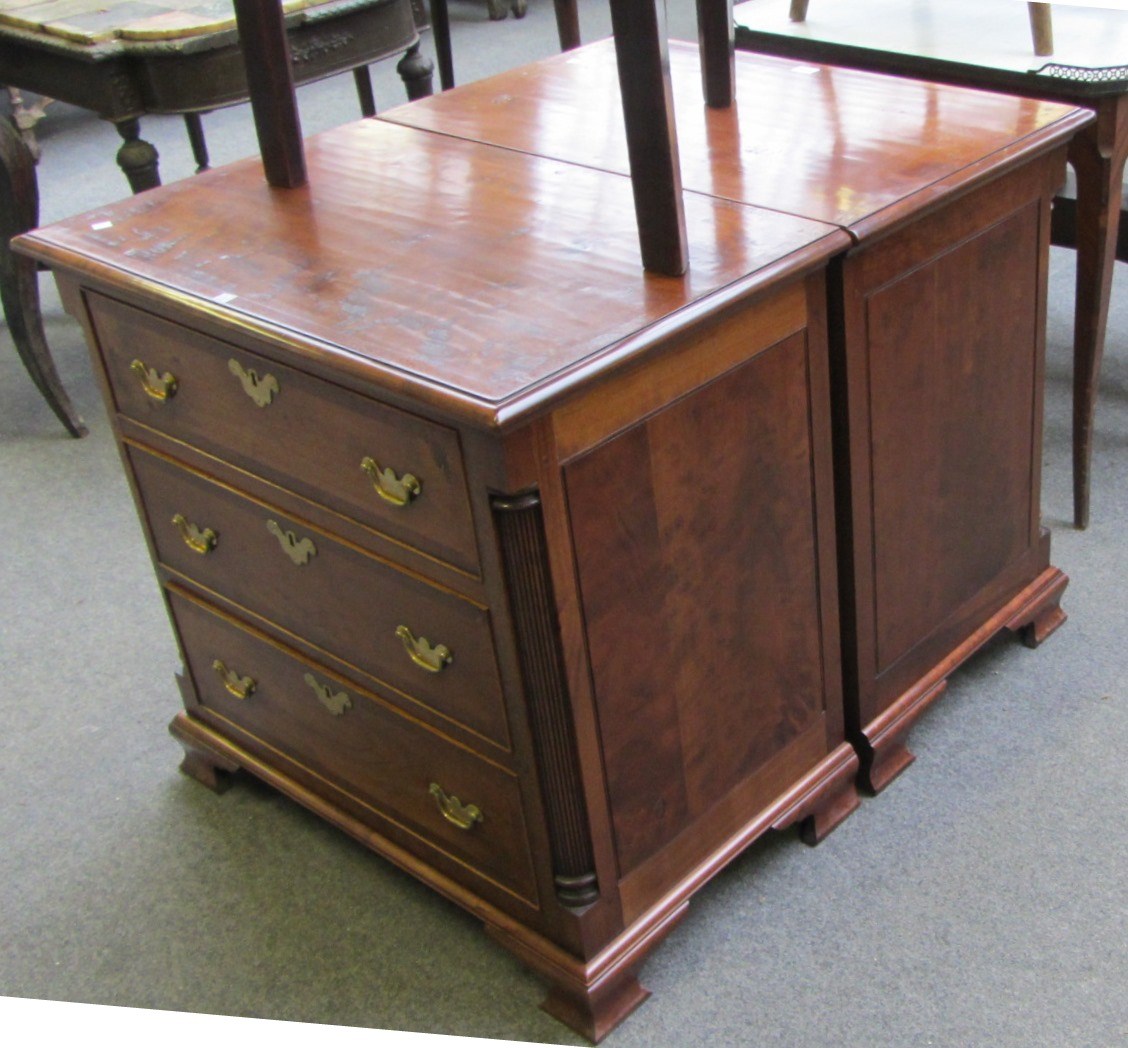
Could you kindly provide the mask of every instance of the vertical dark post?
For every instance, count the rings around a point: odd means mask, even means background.
[[[664,0],[610,0],[633,191],[643,265],[647,270],[673,276],[683,275],[688,266],[687,241],[669,65]]]
[[[703,88],[706,105],[713,108],[728,108],[732,103],[734,92],[735,63],[734,54],[734,24],[732,0],[696,0]]]
[[[430,11],[435,53],[439,71],[441,90],[448,90],[454,86],[454,78],[449,13],[447,0],[431,0]]]
[[[577,0],[554,0],[555,14],[561,51],[575,49],[581,45],[581,39],[577,5]]]
[[[293,188],[305,184],[306,178],[302,138],[283,17],[280,0],[233,0],[255,125],[267,181],[272,187]]]

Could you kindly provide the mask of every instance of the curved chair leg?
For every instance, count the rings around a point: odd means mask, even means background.
[[[1096,124],[1083,129],[1070,143],[1069,154],[1077,179],[1076,230],[1077,253],[1074,355],[1073,463],[1075,527],[1082,529],[1088,526],[1090,515],[1090,478],[1095,410],[1105,339],[1121,211],[1123,178],[1128,148],[1128,96],[1117,96],[1109,102],[1101,101]]]
[[[0,119],[0,297],[10,333],[19,355],[32,380],[62,424],[73,437],[86,435],[87,428],[73,407],[56,371],[43,330],[38,288],[38,271],[35,263],[12,252],[9,246],[11,238],[34,227],[38,221],[38,194],[33,160],[30,152],[14,126],[6,119]]]

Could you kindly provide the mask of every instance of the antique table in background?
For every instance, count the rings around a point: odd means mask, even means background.
[[[156,149],[140,137],[140,117],[146,114],[183,114],[199,169],[209,166],[200,113],[247,100],[247,85],[230,0],[132,0],[115,4],[58,0],[0,0],[0,84],[12,85],[89,109],[115,124],[124,141],[117,159],[134,193],[160,184]],[[287,24],[295,80],[301,84],[352,69],[363,115],[376,112],[366,64],[404,52],[398,67],[411,99],[431,92],[431,63],[418,53],[422,8],[407,0],[286,0]],[[4,128],[0,148],[0,230],[6,239],[0,251],[0,294],[13,343],[35,384],[72,436],[86,431],[60,382],[43,334],[34,264],[8,251],[7,239],[36,225],[38,200],[34,169],[23,145]]]
[[[124,141],[117,160],[135,192],[160,184],[155,147],[140,137],[140,118],[147,114],[184,114],[199,168],[209,165],[198,114],[248,100],[246,81],[231,0],[88,0],[0,0],[0,82],[93,110],[115,125]],[[432,63],[419,54],[418,22],[424,18],[411,0],[283,0],[294,78],[299,85],[351,70],[355,78],[363,116],[376,112],[366,65],[402,52],[398,68],[410,99],[430,94]]]
[[[308,139],[303,184],[272,190],[255,160],[228,166],[21,237],[18,246],[56,270],[66,308],[84,324],[184,658],[183,711],[172,720],[188,773],[214,787],[241,768],[278,787],[474,914],[492,936],[549,980],[549,1011],[597,1040],[646,998],[636,972],[706,882],[762,833],[798,824],[813,843],[854,810],[859,753],[875,789],[905,767],[904,733],[954,668],[1002,628],[1039,640],[1061,622],[1062,573],[1051,566],[1039,509],[1045,296],[1051,200],[1064,175],[1066,141],[1092,114],[1063,106],[741,54],[733,107],[705,110],[695,46],[670,46],[684,163],[688,271],[673,277],[642,268],[611,43],[603,42]]]
[[[1128,149],[1128,12],[1063,4],[1053,6],[1053,56],[1037,57],[1033,52],[1026,4],[1011,0],[988,3],[978,0],[812,0],[805,22],[789,21],[790,0],[750,0],[735,7],[737,46],[755,51],[1009,92],[1085,106],[1097,112],[1097,121],[1073,140],[1069,156],[1076,175],[1076,201],[1059,197],[1054,224],[1054,242],[1077,247],[1074,359],[1073,455],[1075,525],[1086,527],[1090,517],[1090,468],[1094,417],[1122,205],[1122,181]]]

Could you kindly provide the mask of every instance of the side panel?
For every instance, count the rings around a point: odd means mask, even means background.
[[[739,791],[754,805],[732,811],[722,835],[747,822],[828,752],[826,646],[838,640],[823,634],[817,517],[818,471],[829,458],[829,449],[812,443],[813,406],[806,332],[785,338],[567,464],[565,478],[620,873],[625,877]],[[774,760],[796,743],[805,751],[795,760]],[[701,839],[702,854],[719,842]]]
[[[842,528],[847,712],[850,726],[873,740],[877,718],[920,714],[919,696],[937,695],[946,676],[990,637],[977,634],[1049,568],[1049,545],[1040,523],[1040,494],[1045,300],[1050,200],[1062,157],[1039,158],[884,240],[861,248],[842,265],[841,325],[835,342],[834,393],[838,428],[839,514]]]

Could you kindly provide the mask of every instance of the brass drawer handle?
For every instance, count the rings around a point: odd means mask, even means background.
[[[245,369],[233,358],[228,361],[229,370],[239,381],[244,391],[259,408],[265,407],[271,403],[275,395],[279,394],[279,385],[277,380],[272,374],[266,374],[260,379],[255,369]]]
[[[311,557],[315,556],[317,551],[313,542],[309,537],[304,537],[299,540],[294,531],[284,530],[274,519],[267,519],[266,524],[267,530],[278,539],[283,551],[295,565],[300,566],[307,564]]]
[[[244,700],[254,693],[257,685],[252,677],[238,675],[234,670],[229,670],[223,662],[217,659],[213,663],[213,669],[217,672],[227,691],[237,699]]]
[[[310,673],[305,673],[304,678],[305,682],[312,688],[316,696],[329,712],[335,716],[339,716],[352,707],[352,701],[349,695],[343,691],[334,693],[330,684],[322,684]]]
[[[429,787],[429,793],[435,798],[439,811],[445,819],[460,829],[467,831],[473,829],[474,825],[483,821],[484,817],[479,807],[473,804],[463,805],[458,798],[447,794],[438,783],[432,782]]]
[[[218,541],[218,534],[211,528],[201,528],[187,521],[183,514],[178,513],[170,520],[178,529],[183,540],[188,547],[197,553],[205,555],[215,549]]]
[[[399,624],[394,633],[401,640],[408,655],[415,664],[430,673],[439,673],[454,660],[449,648],[443,644],[433,645],[424,637],[416,638],[407,626]]]
[[[144,392],[153,399],[162,402],[166,401],[174,396],[178,388],[178,381],[172,373],[167,371],[163,374],[158,374],[155,368],[148,367],[139,359],[134,359],[130,365],[130,369],[140,376]]]
[[[400,479],[391,468],[381,468],[373,458],[367,456],[362,460],[361,467],[370,477],[377,493],[381,498],[397,507],[405,507],[421,494],[421,482],[413,475],[407,472]]]

